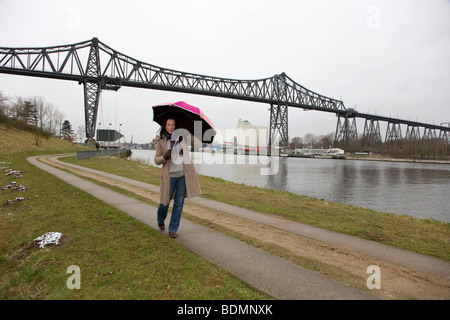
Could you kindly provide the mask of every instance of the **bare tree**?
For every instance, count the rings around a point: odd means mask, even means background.
[[[65,115],[59,111],[57,107],[45,101],[44,98],[36,96],[30,98],[16,97],[13,99],[9,98],[0,91],[0,114],[3,114],[5,117],[12,118],[19,121],[24,122],[33,126],[39,131],[45,131],[55,136],[58,134],[62,137],[60,132]]]
[[[60,113],[56,107],[55,106],[51,104],[47,104],[47,123],[46,128],[50,134],[56,135],[56,130],[58,118],[58,114]],[[62,116],[61,119],[63,118]]]
[[[318,140],[317,136],[312,133],[306,133],[303,139],[304,146],[305,144],[308,147],[312,147],[313,149],[316,145],[319,139]]]
[[[321,135],[320,138],[321,146],[322,144],[323,148],[329,148],[333,146],[334,146],[334,132],[332,132],[330,133],[325,135]]]
[[[44,130],[45,125],[48,119],[48,108],[47,104],[42,97],[37,97],[35,96],[30,99],[31,104],[34,106],[35,117],[36,119],[36,127],[38,127],[41,131]]]
[[[61,133],[62,123],[63,125],[63,120],[65,116],[65,115],[58,110],[56,110],[55,115],[55,136],[56,134],[56,129],[60,130],[59,131],[59,135],[60,139],[62,137]]]
[[[79,126],[77,131],[77,135],[79,138],[81,143],[83,142],[85,135],[85,127],[86,126],[83,125]]]
[[[25,118],[23,109],[24,103],[24,99],[21,97],[16,97],[14,102],[12,103],[11,108],[11,114],[12,118],[13,118],[20,121],[25,121]]]
[[[9,108],[8,104],[9,100],[0,90],[0,114],[5,116],[9,116]]]
[[[302,147],[303,142],[301,137],[295,137],[291,139],[291,144],[293,148],[298,148]]]

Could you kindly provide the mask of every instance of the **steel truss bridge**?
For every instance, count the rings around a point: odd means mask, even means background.
[[[288,146],[288,107],[291,107],[335,113],[337,117],[337,123],[335,137],[335,141],[357,142],[356,118],[365,118],[363,144],[371,144],[381,142],[380,121],[387,122],[385,141],[394,141],[426,139],[437,139],[441,142],[448,143],[450,139],[450,124],[436,125],[361,113],[351,108],[346,108],[343,102],[316,93],[301,86],[283,73],[268,78],[256,80],[238,80],[188,73],[160,67],[142,62],[114,50],[94,37],[93,40],[67,45],[37,48],[12,48],[0,47],[0,73],[76,81],[84,86],[84,100],[86,135],[88,139],[94,139],[100,94],[102,90],[118,90],[123,86],[180,92],[266,103],[270,105],[270,131],[269,144],[271,145],[278,139],[281,145]],[[405,136],[401,132],[401,125],[407,125]]]

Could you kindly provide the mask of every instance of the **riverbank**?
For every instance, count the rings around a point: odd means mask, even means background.
[[[0,154],[1,161],[24,174],[22,178],[14,178],[10,175],[0,177],[1,186],[14,180],[26,187],[26,191],[4,190],[0,191],[0,274],[0,298],[6,299],[264,299],[268,297],[252,289],[220,268],[214,266],[180,246],[165,235],[155,232],[123,213],[30,165],[25,159],[30,155],[76,151],[65,145],[56,149]],[[286,231],[212,210],[201,209],[196,205],[190,204],[186,208],[185,216],[195,222],[229,235],[294,263],[366,291],[367,265],[382,265],[383,291],[378,293],[384,299],[436,299],[449,292],[447,280],[387,263],[339,246],[334,246]],[[450,224],[402,216],[382,214],[369,210],[281,192],[231,183],[220,179],[200,176],[204,197],[230,203],[285,219],[306,222],[378,242],[396,244],[450,261],[448,238]],[[104,158],[77,161],[74,156],[66,161],[158,185],[160,169],[132,161]],[[98,177],[87,177],[96,183],[137,198],[157,206],[158,195],[141,188],[131,188],[119,182],[103,181]],[[61,232],[64,236],[60,246],[53,246],[40,250],[33,245],[33,240],[48,231]],[[79,265],[82,271],[81,290],[69,290],[65,284],[69,276],[66,271],[69,265]],[[6,205],[7,200],[22,196],[25,200]]]
[[[379,212],[392,213],[420,218],[449,222],[448,207],[449,202],[447,185],[450,181],[450,166],[429,164],[400,163],[381,161],[352,161],[325,159],[311,159],[284,157],[271,159],[275,161],[271,167],[276,170],[276,174],[267,176],[262,171],[264,159],[253,156],[236,155],[224,156],[220,154],[212,158],[204,154],[193,153],[192,158],[199,174],[219,178],[241,184],[263,188],[282,190],[296,194],[370,209]],[[155,165],[153,161],[155,152],[150,150],[134,150],[131,159],[140,161],[145,164]]]
[[[263,213],[274,214],[303,223],[368,239],[427,254],[450,260],[450,246],[447,242],[450,224],[429,219],[422,219],[401,215],[377,212],[369,209],[337,203],[277,190],[249,186],[231,182],[218,178],[199,175],[200,182],[203,190],[203,197]],[[89,159],[78,161],[73,157],[67,157],[60,160],[127,177],[159,186],[160,180],[160,168],[134,161],[116,161],[112,158]],[[438,245],[434,248],[423,251],[425,247]],[[417,242],[423,242],[424,246],[417,247]]]
[[[327,155],[318,155],[314,156],[310,155],[297,155],[291,154],[293,155],[283,155],[288,157],[297,158],[305,158],[324,159],[347,160],[358,160],[373,161],[396,162],[418,163],[439,164],[450,164],[450,160],[442,160],[424,159],[412,158],[414,159],[406,158],[397,158],[391,157],[387,155],[375,154],[347,154],[341,157],[335,157]]]
[[[6,129],[0,126],[0,165],[2,172],[11,169],[22,176],[0,174],[0,187],[11,185],[13,181],[25,188],[6,188],[0,190],[0,300],[128,300],[188,300],[192,299],[219,300],[265,300],[271,298],[252,288],[227,272],[196,255],[165,236],[88,194],[35,167],[26,161],[27,157],[41,154],[74,153],[82,148],[59,139],[51,138],[36,146],[32,134],[13,129]],[[49,232],[59,232],[63,235],[58,245],[50,245],[40,249],[33,240]],[[71,276],[68,272],[70,266],[78,266],[81,271],[81,289],[70,289],[67,284]]]
[[[421,159],[413,158],[415,159],[403,158],[396,158],[385,155],[375,154],[363,155],[355,154],[351,154],[346,156],[346,159],[351,160],[358,160],[377,161],[398,162],[419,163],[442,164],[450,164],[450,160],[439,160],[425,159]]]
[[[367,290],[363,271],[370,265],[375,264],[383,270],[384,285],[382,290],[370,293],[385,299],[431,299],[447,297],[449,285],[446,281],[432,273],[428,274],[421,269],[410,268],[403,264],[398,265],[391,263],[402,254],[395,253],[382,257],[372,252],[363,250],[362,245],[351,248],[353,243],[360,243],[357,239],[347,240],[338,244],[330,242],[330,238],[316,238],[321,233],[318,229],[306,237],[303,232],[297,233],[294,227],[297,223],[272,214],[258,213],[252,210],[244,210],[245,217],[240,215],[241,208],[233,206],[229,208],[225,205],[215,201],[211,206],[205,206],[206,202],[201,200],[205,197],[188,201],[185,205],[183,216],[197,223],[213,229],[299,265],[315,271],[363,291]],[[73,167],[60,162],[52,164],[59,168],[63,168],[104,186],[114,186],[114,190],[124,193],[132,197],[138,196],[143,201],[147,201],[156,207],[159,200],[159,187],[150,185],[116,175],[104,174],[104,170],[96,171],[83,168],[87,161],[82,161],[83,167],[79,167],[80,162],[76,161],[77,166]],[[108,164],[116,167],[126,166],[126,172],[133,172],[134,163],[124,164],[110,159]],[[426,261],[426,257],[422,256],[412,261]],[[153,168],[146,168],[141,165],[139,170]],[[384,253],[392,250],[382,249]],[[183,237],[182,228],[179,235]],[[102,167],[109,165],[105,162]],[[420,293],[415,289],[421,288]],[[287,229],[282,226],[291,226]],[[49,164],[53,162],[45,160]],[[428,266],[432,263],[424,263]],[[69,159],[60,158],[73,162]]]
[[[302,158],[327,159],[344,160],[361,160],[374,161],[397,162],[419,163],[442,164],[450,164],[450,159],[444,160],[427,159],[417,158],[399,158],[390,156],[386,154],[352,153],[348,153],[344,155],[339,155],[335,156],[329,155],[318,155],[295,153],[292,152],[288,153],[279,153],[279,157]],[[234,152],[234,155],[266,156],[268,154],[260,154],[255,152],[239,153]],[[216,153],[223,154],[227,154],[227,152],[217,151],[213,151]],[[204,152],[211,152],[211,150],[203,151]]]
[[[168,237],[156,237],[148,230],[143,234],[139,223],[104,205],[97,205],[94,199],[63,185],[56,179],[45,179],[35,177],[40,186],[47,192],[54,187],[53,196],[39,192],[40,204],[32,197],[35,214],[27,217],[25,224],[22,216],[27,208],[17,209],[8,218],[8,228],[4,230],[9,237],[23,236],[24,231],[30,232],[30,227],[42,230],[42,223],[67,236],[61,247],[52,248],[43,255],[43,251],[31,251],[28,243],[9,251],[6,255],[15,269],[2,273],[2,282],[10,276],[15,286],[9,286],[7,298],[19,293],[21,298],[27,298],[23,291],[31,285],[20,277],[26,265],[36,271],[30,279],[41,287],[40,292],[29,297],[34,299],[48,297],[55,289],[44,284],[33,277],[52,279],[64,283],[64,276],[56,271],[66,260],[86,266],[93,263],[101,273],[83,280],[96,285],[83,288],[84,295],[68,295],[59,284],[57,293],[71,299],[75,296],[79,299],[105,297],[166,299],[170,299],[171,292],[180,293],[165,273],[162,278],[151,275],[168,286],[157,287],[165,295],[159,296],[154,290],[149,292],[148,278],[142,270],[142,263],[153,270],[165,267],[156,264],[154,259],[162,253],[147,243],[147,240],[164,247],[166,257],[173,249]],[[184,216],[197,223],[216,230],[297,264],[364,291],[367,265],[378,264],[383,270],[383,290],[375,292],[383,299],[434,299],[445,297],[442,293],[448,291],[448,283],[438,277],[404,267],[396,266],[340,246],[332,245],[227,214],[214,210],[209,210],[187,202]],[[64,159],[88,167],[90,162],[105,172],[121,172],[126,176],[132,176],[159,181],[159,168],[149,167],[136,162],[107,158],[78,161],[71,157]],[[95,182],[157,206],[159,193],[137,187],[131,187],[123,183],[81,171],[64,168]],[[336,208],[333,204],[314,199],[294,197],[291,201],[305,206],[318,215],[323,209],[330,213]],[[202,179],[202,185],[208,197],[215,193],[211,184],[222,190],[227,189],[232,195],[238,188],[242,194],[241,185],[231,184],[217,179],[206,177],[206,182]],[[275,198],[286,204],[289,209],[288,199],[293,196],[286,193],[270,192],[265,196]],[[421,231],[437,239],[438,229],[433,221],[424,221],[431,229]],[[190,284],[199,282],[198,289],[205,284],[197,279],[198,273],[191,275],[189,270],[187,274],[179,273],[180,277],[187,277]],[[196,268],[198,261],[191,257],[179,258],[181,248],[177,248],[175,260],[181,259]],[[420,226],[414,224],[407,226],[411,234],[410,239],[416,243],[420,242],[415,232]],[[183,296],[187,299],[195,298],[195,285]],[[54,210],[54,206],[66,209],[59,214],[50,214],[51,219],[44,218]],[[217,279],[212,280],[207,274],[201,274],[212,286],[217,287]],[[81,252],[67,258],[66,253],[74,250],[75,245]],[[347,205],[347,220],[356,209]],[[246,190],[257,193],[267,191],[244,186]],[[397,221],[396,227],[402,233],[404,222]],[[42,273],[48,268],[57,275]],[[16,220],[18,229],[11,224],[13,216]],[[381,242],[388,240],[378,237],[375,241]],[[126,262],[132,260],[134,266],[130,267]],[[29,174],[33,171],[28,167],[24,171]],[[131,296],[129,291],[130,285],[134,288]],[[237,284],[227,288],[228,293]],[[130,270],[136,274],[126,276]],[[145,286],[138,283],[146,279]],[[89,211],[84,210],[89,202]],[[427,245],[416,248],[420,251]],[[206,299],[216,299],[216,295]],[[208,297],[211,292],[202,295]],[[410,222],[416,219],[406,219]],[[74,230],[74,224],[79,226]],[[144,240],[137,239],[143,236]],[[421,290],[416,290],[419,285]]]

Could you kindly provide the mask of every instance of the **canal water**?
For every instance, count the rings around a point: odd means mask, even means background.
[[[354,160],[342,160],[303,158],[277,157],[276,165],[271,164],[273,174],[262,174],[262,168],[267,167],[266,162],[267,157],[246,156],[242,155],[216,155],[216,157],[199,153],[192,153],[196,169],[199,174],[221,178],[226,180],[253,186],[276,189],[326,200],[372,209],[376,211],[406,215],[421,218],[430,218],[450,223],[450,164],[435,164]],[[133,150],[132,158],[149,165],[154,165],[155,150]]]

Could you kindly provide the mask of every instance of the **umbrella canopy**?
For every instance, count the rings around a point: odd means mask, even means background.
[[[216,130],[213,124],[207,116],[197,107],[188,104],[180,100],[179,102],[162,104],[153,106],[153,120],[162,126],[165,120],[169,118],[174,119],[176,123],[176,128],[182,128],[187,130],[203,143],[212,143],[215,135],[216,135]],[[195,130],[195,125],[201,126],[201,130]],[[197,135],[201,133],[201,137]],[[208,134],[204,134],[208,131]]]

